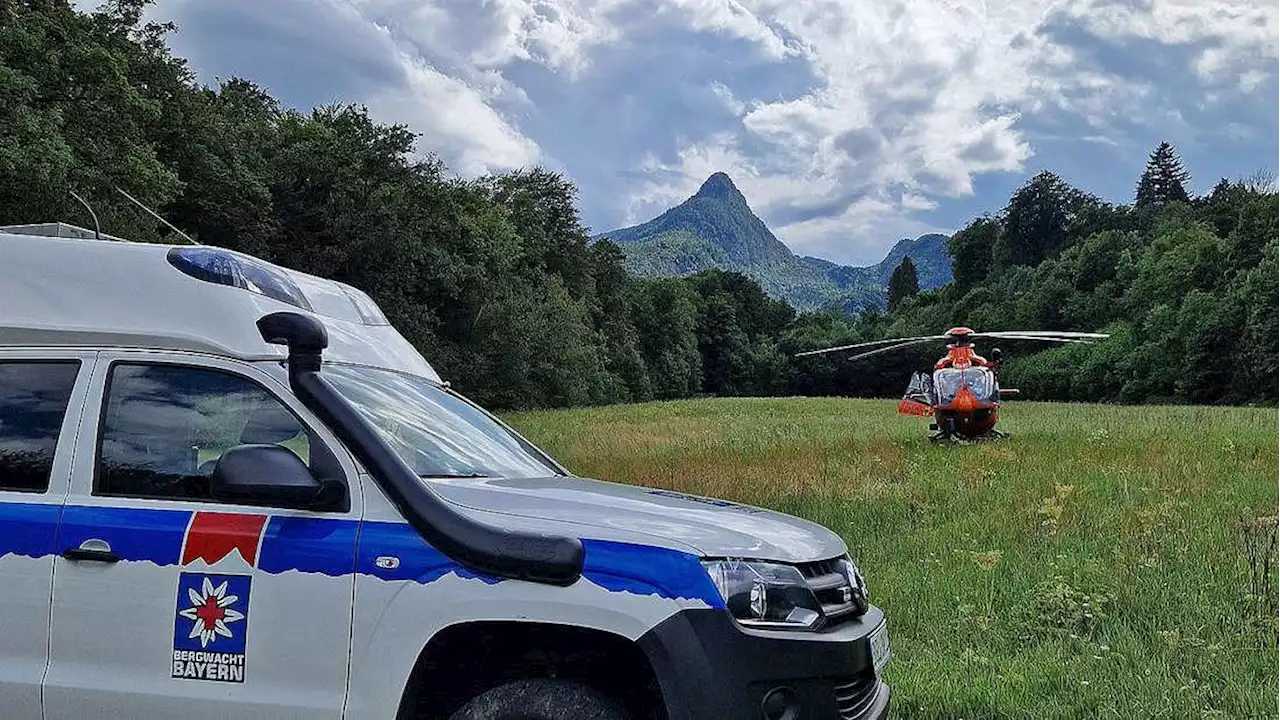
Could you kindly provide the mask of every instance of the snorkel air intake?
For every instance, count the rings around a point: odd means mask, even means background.
[[[288,368],[290,386],[301,402],[325,422],[370,473],[395,506],[424,539],[452,559],[479,572],[495,576],[563,586],[571,585],[581,576],[584,559],[583,543],[576,538],[508,530],[474,520],[451,507],[396,454],[372,426],[321,374],[321,357],[329,341],[323,324],[311,316],[290,312],[278,312],[260,318],[256,324],[265,342],[289,347]]]

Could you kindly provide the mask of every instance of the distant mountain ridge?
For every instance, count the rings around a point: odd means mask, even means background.
[[[842,266],[823,259],[809,256],[800,256],[802,260],[834,272],[855,272],[871,278],[886,287],[893,271],[901,262],[904,257],[910,257],[916,266],[919,285],[922,289],[936,288],[952,281],[951,259],[946,251],[947,235],[932,233],[913,239],[905,238],[898,241],[882,261],[873,266],[859,267]]]
[[[803,312],[836,306],[853,313],[868,307],[883,307],[889,274],[908,255],[916,265],[921,289],[936,287],[951,281],[951,262],[945,251],[947,236],[934,234],[899,241],[879,264],[866,267],[844,266],[818,258],[796,255],[774,235],[754,212],[727,174],[719,172],[712,174],[693,196],[648,222],[599,234],[593,240],[608,238],[626,252],[626,270],[639,277],[672,277],[688,275],[712,268],[741,272],[757,281],[770,296],[785,300]]]

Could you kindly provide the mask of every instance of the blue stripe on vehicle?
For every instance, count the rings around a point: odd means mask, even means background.
[[[584,540],[584,547],[586,551],[584,577],[610,591],[660,596],[665,598],[700,600],[714,608],[724,608],[723,600],[696,556],[690,554],[658,547],[597,540]]]
[[[696,556],[662,548],[617,542],[586,540],[584,578],[610,591],[659,596],[664,598],[702,600],[712,607],[723,607],[723,601]],[[421,583],[429,583],[451,573],[463,578],[477,578],[491,584],[502,582],[500,578],[476,572],[454,561],[429,544],[408,523],[366,522],[360,539],[357,572],[389,581],[410,580]],[[377,557],[395,557],[401,562],[394,568],[378,567]]]
[[[85,540],[96,539],[106,541],[114,552],[124,560],[149,561],[161,566],[178,564],[184,535],[192,515],[191,511],[68,505],[63,512],[59,543],[62,548],[79,547]]]
[[[406,523],[365,521],[362,529],[356,565],[357,572],[389,581],[410,580],[420,583],[430,583],[450,573],[466,578],[479,579],[490,584],[500,583],[500,578],[478,573],[455,562],[423,539],[419,533]],[[379,567],[376,560],[380,557],[393,557],[399,560],[398,566],[393,568]]]
[[[56,505],[29,503],[0,503],[0,554],[2,556],[10,554],[38,558],[53,554],[61,506]]]
[[[336,577],[352,574],[356,569],[354,560],[358,522],[349,520],[282,516],[272,516],[268,522],[262,542],[258,560],[259,569],[272,574],[293,570],[309,573],[318,573]]]
[[[280,516],[272,516],[267,524],[258,559],[258,569],[271,574],[295,571],[339,577],[357,573],[390,581],[410,581],[426,585],[449,574],[494,584],[503,580],[462,566],[425,541],[408,523]],[[64,507],[27,503],[0,503],[0,553],[44,557],[92,539],[105,540],[123,560],[149,561],[162,566],[178,564],[184,537],[193,511],[70,505]],[[585,540],[584,578],[608,590],[673,599],[701,600],[713,608],[723,608],[723,601],[695,555],[658,547],[599,540]],[[395,567],[379,567],[379,557],[396,558]],[[61,536],[55,548],[61,510]]]

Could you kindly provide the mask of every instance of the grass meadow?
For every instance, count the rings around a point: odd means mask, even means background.
[[[1017,402],[1007,405],[1000,425],[1012,438],[973,446],[937,447],[927,442],[927,420],[895,415],[892,400],[800,399],[721,399],[512,414],[511,423],[579,475],[720,497],[803,516],[840,532],[868,580],[872,601],[887,610],[895,656],[886,670],[897,718],[1260,718],[1277,716],[1277,642],[1276,611],[1277,413],[1275,409],[1111,406]]]

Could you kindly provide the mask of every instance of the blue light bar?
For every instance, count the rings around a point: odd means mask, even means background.
[[[383,326],[390,325],[390,323],[375,302],[365,293],[351,286],[342,285],[342,290],[352,302],[366,325]]]
[[[167,255],[168,261],[181,272],[199,280],[244,289],[311,312],[312,307],[296,284],[286,275],[270,267],[216,248],[202,247],[178,247],[170,250]]]

